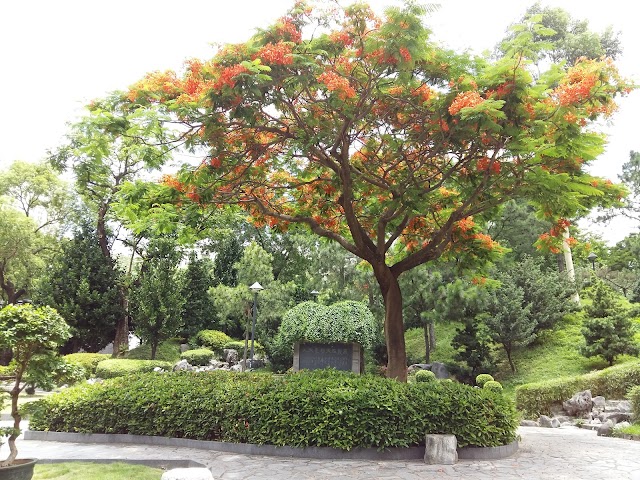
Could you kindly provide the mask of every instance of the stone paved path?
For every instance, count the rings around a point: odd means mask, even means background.
[[[596,432],[570,427],[555,429],[528,427],[518,430],[522,437],[518,453],[508,459],[489,461],[459,461],[455,466],[430,466],[418,461],[334,461],[239,455],[185,448],[125,445],[87,444],[19,440],[19,457],[92,459],[103,458],[130,459],[189,459],[208,465],[216,480],[327,480],[331,479],[382,480],[481,479],[504,480],[522,479],[533,480],[640,480],[640,442],[611,438],[597,437]]]

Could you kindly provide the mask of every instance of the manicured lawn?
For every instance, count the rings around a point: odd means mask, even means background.
[[[36,464],[33,480],[105,480],[125,479],[148,480],[158,480],[162,477],[163,470],[140,465],[132,465],[124,463],[119,463],[101,464],[82,462],[67,462],[69,463],[47,464]]]

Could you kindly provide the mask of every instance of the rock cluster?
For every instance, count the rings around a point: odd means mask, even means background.
[[[566,425],[574,425],[599,431],[597,435],[610,435],[614,426],[630,422],[632,411],[630,402],[626,400],[607,400],[602,396],[592,397],[590,389],[577,393],[570,399],[563,402],[562,406],[552,410],[552,416],[541,415],[537,421],[529,420],[523,420],[520,426],[537,426],[551,428],[555,428]]]

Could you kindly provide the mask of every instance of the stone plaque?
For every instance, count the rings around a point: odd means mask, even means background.
[[[294,370],[298,371],[302,369],[313,370],[318,369],[329,368],[329,367],[344,371],[352,371],[356,373],[361,373],[363,366],[363,353],[359,344],[355,343],[296,343],[294,354]]]

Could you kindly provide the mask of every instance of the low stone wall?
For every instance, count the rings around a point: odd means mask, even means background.
[[[121,434],[92,434],[61,432],[50,432],[25,430],[24,435],[25,440],[50,441],[80,443],[103,443],[107,444],[116,443],[153,445],[192,448],[240,454],[319,459],[372,460],[424,460],[425,447],[391,448],[380,451],[375,448],[358,448],[348,451],[326,447],[312,447],[300,448],[284,446],[262,445],[197,440],[175,438]],[[514,442],[508,445],[499,447],[468,447],[458,448],[458,459],[491,460],[505,458],[515,453],[518,448],[518,443]]]

